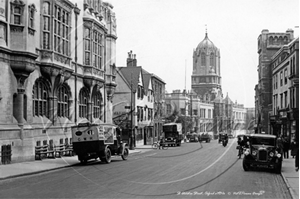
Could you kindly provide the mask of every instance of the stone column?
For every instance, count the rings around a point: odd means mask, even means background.
[[[92,124],[93,121],[93,103],[92,102],[88,102],[88,105],[87,118]]]
[[[49,99],[49,118],[52,122],[52,124],[54,124],[57,118],[57,97],[55,96],[50,96]]]
[[[25,79],[28,77],[20,75],[16,75],[17,83],[17,93],[15,97],[14,95],[13,106],[13,115],[16,119],[20,128],[20,139],[23,140],[24,138],[23,125],[24,127],[24,118],[23,120],[24,114],[24,96],[25,90],[24,85]]]

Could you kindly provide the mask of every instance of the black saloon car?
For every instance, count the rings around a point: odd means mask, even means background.
[[[252,167],[266,168],[274,170],[277,174],[281,172],[282,162],[282,155],[279,151],[276,145],[276,137],[275,135],[263,134],[249,134],[251,135],[247,135],[247,148],[244,153],[243,166],[243,170],[247,171]]]

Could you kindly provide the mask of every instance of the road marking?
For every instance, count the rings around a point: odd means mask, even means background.
[[[169,184],[178,182],[186,180],[196,176],[202,173],[207,170],[213,166],[226,154],[233,144],[234,142],[235,144],[235,138],[232,143],[231,143],[229,147],[227,147],[227,148],[223,154],[210,165],[204,169],[194,174],[184,178],[176,180],[165,182],[158,182],[154,183],[146,182],[141,182],[126,180],[127,181],[133,183],[139,184],[156,185]]]

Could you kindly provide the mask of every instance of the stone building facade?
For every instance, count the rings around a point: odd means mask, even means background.
[[[0,6],[0,110],[0,145],[11,145],[12,151],[12,162],[34,160],[35,145],[63,144],[71,142],[71,126],[83,121],[95,122],[99,120],[105,122],[112,123],[112,98],[116,85],[115,81],[116,33],[116,20],[112,5],[98,0],[73,1],[65,0],[52,1],[48,0],[37,1],[33,0],[11,0],[9,1],[1,1]]]
[[[164,100],[165,84],[163,80],[154,74],[147,72],[142,66],[138,66],[136,55],[129,51],[127,60],[127,64],[125,67],[117,66],[117,86],[114,94],[113,117],[114,122],[121,127],[123,140],[128,143],[131,148],[135,147],[135,146],[151,144],[159,139],[161,135],[164,115]]]
[[[165,97],[166,111],[166,115],[169,116],[173,114],[174,112],[178,112],[178,116],[190,117],[192,122],[192,127],[188,129],[184,133],[192,132],[201,133],[208,133],[212,135],[216,138],[220,132],[225,132],[229,134],[234,134],[236,130],[242,130],[246,129],[246,121],[247,109],[241,104],[233,103],[227,95],[224,99],[220,95],[212,101],[205,101],[201,100],[193,90],[187,92],[185,91],[175,90],[171,93],[167,93]]]
[[[272,56],[284,45],[288,44],[294,39],[293,30],[288,29],[286,32],[280,33],[272,33],[267,30],[262,30],[262,31],[258,38],[258,44],[259,64],[257,68],[258,74],[258,83],[255,88],[255,94],[256,92],[255,100],[256,100],[255,104],[255,108],[257,131],[259,133],[263,132],[267,133],[271,133],[270,128],[270,114],[272,111],[272,86],[273,88],[272,79],[272,68],[271,64],[272,60]]]
[[[285,45],[284,45],[272,56],[270,65],[272,69],[272,110],[270,114],[270,129],[271,133],[278,136],[281,135],[288,138],[290,142],[295,139],[298,140],[299,136],[299,121],[298,116],[299,108],[299,38],[297,38]]]

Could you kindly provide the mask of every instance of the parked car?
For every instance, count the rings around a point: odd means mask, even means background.
[[[276,145],[276,139],[277,139],[275,135],[263,134],[249,134],[251,135],[247,135],[248,144],[246,149],[244,153],[244,157],[242,165],[243,165],[243,169],[246,171],[250,170],[252,167],[261,168],[266,168],[271,169],[277,173],[281,173],[282,163],[282,155],[279,151]]]

